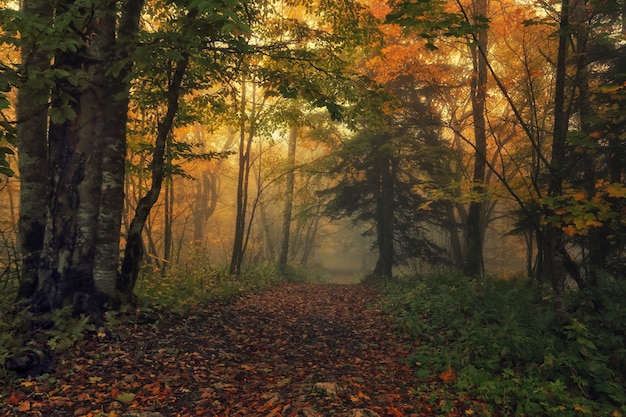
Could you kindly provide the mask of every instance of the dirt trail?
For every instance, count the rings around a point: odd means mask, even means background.
[[[365,285],[334,285],[289,284],[258,294],[243,297],[232,303],[194,310],[184,317],[166,316],[153,325],[125,323],[114,336],[94,335],[86,340],[81,349],[68,354],[58,365],[53,381],[37,381],[19,386],[0,406],[0,416],[11,415],[21,406],[20,415],[69,416],[123,416],[134,411],[153,411],[169,416],[347,416],[356,409],[369,409],[383,416],[411,416],[424,415],[418,400],[408,394],[412,381],[411,371],[401,362],[409,353],[408,345],[397,338],[388,319],[380,310],[376,290]],[[325,387],[339,390],[333,396]],[[28,409],[22,404],[29,402]]]

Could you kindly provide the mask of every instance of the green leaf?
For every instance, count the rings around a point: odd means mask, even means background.
[[[67,105],[62,106],[53,108],[50,109],[49,114],[52,123],[57,124],[61,124],[69,120],[73,120],[77,115],[75,111],[71,106]]]

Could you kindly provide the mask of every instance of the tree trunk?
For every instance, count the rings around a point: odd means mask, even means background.
[[[321,218],[320,214],[322,210],[321,206],[318,205],[315,209],[312,219],[309,219],[305,235],[303,238],[303,247],[302,254],[300,262],[301,265],[306,266],[308,263],[314,248],[316,238],[319,227],[319,223]]]
[[[450,248],[451,252],[451,257],[454,265],[458,270],[462,270],[464,266],[464,259],[462,247],[462,240],[459,235],[459,222],[455,216],[454,205],[451,201],[443,201],[446,217],[446,229],[449,235]]]
[[[129,228],[124,256],[120,273],[117,283],[117,288],[124,301],[131,301],[133,292],[141,265],[144,252],[142,236],[142,232],[151,210],[159,196],[165,173],[165,151],[166,143],[171,131],[178,108],[183,78],[189,62],[189,56],[185,54],[176,64],[167,95],[167,113],[159,124],[152,164],[152,181],[150,189],[147,193],[139,202]]]
[[[246,220],[248,208],[248,195],[250,174],[252,162],[251,159],[251,149],[253,140],[255,136],[255,127],[254,88],[252,94],[252,99],[253,103],[251,116],[246,117],[246,104],[247,96],[245,76],[245,71],[242,76],[241,104],[240,109],[240,128],[239,161],[237,193],[235,230],[231,262],[229,273],[235,275],[239,274],[243,261],[245,249],[246,233]],[[246,119],[250,122],[247,130],[246,128]]]
[[[29,74],[46,70],[50,64],[46,51],[41,51],[36,42],[39,34],[23,30],[21,34],[23,44],[21,53],[22,69],[27,78],[26,83],[18,90],[17,101],[17,145],[19,150],[20,202],[18,227],[19,245],[22,257],[20,286],[17,295],[19,299],[32,297],[38,287],[38,271],[43,248],[50,190],[50,173],[48,169],[47,152],[47,105],[41,103],[41,96],[45,97],[50,93],[46,87],[34,88],[28,82]],[[49,3],[36,0],[23,0],[21,9],[28,19],[35,21],[47,21],[52,18],[53,10]]]
[[[240,129],[239,133],[240,137],[239,148],[239,160],[238,175],[236,197],[236,212],[234,238],[229,273],[237,276],[241,266],[243,255],[243,246],[247,200],[247,191],[245,190],[246,178],[246,171],[248,173],[249,155],[246,151],[245,117],[246,111],[246,83],[242,76],[240,115]]]
[[[261,226],[263,237],[263,244],[265,255],[265,259],[270,262],[276,262],[276,253],[275,232],[272,227],[267,211],[267,205],[263,202],[259,202],[259,209]]]
[[[20,289],[20,296],[32,298],[32,310],[45,310],[59,307],[69,302],[74,303],[78,294],[85,300],[95,296],[100,304],[115,297],[115,279],[119,262],[119,232],[123,206],[123,191],[126,117],[129,101],[118,97],[127,90],[130,63],[115,76],[109,70],[111,65],[125,59],[133,52],[143,1],[125,2],[119,10],[116,2],[99,4],[99,19],[89,19],[91,10],[73,9],[63,2],[56,3],[56,9],[43,9],[29,1],[24,4],[23,12],[46,13],[46,25],[54,18],[73,19],[74,27],[62,36],[76,37],[78,51],[58,51],[54,59],[54,69],[66,71],[69,77],[55,80],[49,126],[46,132],[47,113],[36,105],[48,91],[29,91],[28,82],[19,92],[18,114],[28,122],[19,131],[21,175],[25,194],[22,198],[23,210],[20,221],[27,226],[22,233],[30,242],[25,253],[26,277]],[[51,67],[47,56],[39,55],[26,30],[22,35],[26,41],[24,52],[27,57],[27,71],[41,70],[40,76]],[[40,234],[45,236],[35,258],[34,246],[37,223],[31,219],[32,197],[42,205],[38,210]],[[46,181],[46,187],[33,192],[34,178]],[[35,278],[32,269],[36,262],[39,266]],[[77,85],[75,79],[80,78],[86,82]],[[37,155],[40,160],[35,166],[33,156]],[[35,131],[39,137],[34,143]],[[47,41],[40,36],[37,41]],[[88,304],[97,304],[92,299]]]
[[[295,177],[295,171],[296,152],[298,128],[295,125],[290,128],[287,161],[286,187],[285,194],[285,203],[283,213],[281,248],[279,258],[279,268],[284,271],[288,263],[290,231],[293,205],[293,200]]]
[[[107,74],[107,81],[100,85],[108,86],[100,98],[100,108],[106,111],[99,119],[100,138],[98,150],[102,158],[102,178],[100,194],[100,210],[98,216],[97,243],[93,271],[95,289],[117,300],[116,283],[120,262],[120,245],[121,225],[124,212],[124,190],[126,155],[126,128],[128,117],[129,99],[126,93],[128,89],[128,76],[133,67],[130,60],[120,71],[118,75]],[[107,51],[108,55],[114,57],[113,62],[124,60],[133,53],[144,0],[126,1],[122,4],[117,39]],[[106,18],[106,38],[115,37],[115,14],[111,13]]]
[[[559,30],[559,42],[557,58],[555,81],[555,94],[554,117],[553,138],[550,168],[551,174],[548,191],[548,197],[560,196],[562,192],[564,176],[564,162],[566,154],[566,139],[569,122],[569,114],[565,104],[566,96],[565,92],[567,75],[567,51],[570,37],[569,30],[569,15],[570,11],[569,0],[562,0],[561,18]],[[552,285],[552,291],[554,311],[558,322],[563,323],[566,317],[564,301],[565,276],[561,251],[564,251],[562,230],[557,226],[546,225],[545,240],[543,246],[544,276]]]
[[[202,177],[198,182],[196,199],[195,200],[193,216],[194,240],[194,245],[201,247],[204,245],[204,231],[207,220],[211,217],[215,210],[218,201],[219,193],[219,180],[216,174],[204,171]]]
[[[173,206],[174,198],[173,179],[171,175],[166,175],[165,181],[164,204],[164,227],[163,260],[161,271],[161,275],[164,277],[171,262],[172,254],[173,236],[172,238],[173,216]],[[172,161],[171,158],[171,137],[166,146],[167,160],[167,164],[171,166]]]
[[[484,203],[480,200],[485,189],[486,155],[487,151],[486,136],[485,108],[487,81],[487,64],[484,54],[487,50],[488,44],[487,28],[480,28],[476,37],[477,45],[472,47],[472,58],[474,66],[474,73],[471,84],[471,95],[475,142],[475,155],[472,190],[476,196],[469,205],[465,234],[466,240],[465,273],[470,276],[481,276],[484,272],[483,249],[483,219]],[[488,11],[487,0],[474,0],[473,5],[473,12],[474,23],[479,23],[481,18],[486,18]]]
[[[589,83],[589,61],[587,51],[589,34],[586,22],[587,12],[584,3],[579,1],[572,6],[572,18],[569,24],[577,28],[574,32],[576,52],[577,75],[576,79],[579,93],[579,113],[582,133],[590,137],[594,131],[600,128],[592,122],[598,118],[593,110],[591,102],[591,95]],[[611,234],[608,222],[604,222],[602,226],[590,228],[588,232],[588,259],[585,263],[588,269],[587,274],[589,282],[580,282],[585,286],[589,285],[593,288],[597,286],[600,273],[607,267],[607,257],[610,252],[610,240],[606,237]],[[587,149],[583,158],[584,174],[584,186],[587,197],[590,201],[595,197],[597,174],[594,151]]]
[[[376,192],[376,228],[377,244],[379,255],[373,274],[375,276],[387,279],[392,277],[392,273],[394,262],[394,241],[395,223],[394,219],[395,213],[394,195],[395,165],[393,158],[387,155],[380,155],[377,159],[378,186]]]
[[[32,301],[32,310],[41,311],[58,308],[71,301],[76,293],[93,294],[93,266],[100,195],[100,173],[101,161],[95,150],[97,144],[95,132],[96,108],[98,93],[95,78],[105,70],[98,59],[102,53],[104,40],[100,38],[99,26],[89,25],[82,29],[94,39],[94,44],[80,46],[76,51],[58,52],[54,60],[54,66],[71,74],[84,72],[91,81],[89,86],[81,88],[64,79],[57,81],[51,108],[51,116],[48,138],[50,162],[52,169],[52,189],[48,225],[39,275],[40,285]],[[58,16],[73,13],[64,8],[65,4],[61,3],[56,12]],[[74,16],[79,22],[86,17]],[[95,60],[85,60],[85,56]],[[63,96],[72,98],[67,100]]]

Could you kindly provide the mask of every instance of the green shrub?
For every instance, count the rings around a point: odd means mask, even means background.
[[[611,291],[603,290],[603,311],[591,311],[583,293],[573,293],[567,304],[573,307],[570,324],[561,328],[555,326],[550,301],[550,288],[527,280],[470,279],[461,276],[441,275],[405,278],[387,284],[383,304],[397,322],[400,329],[418,339],[419,346],[408,360],[415,366],[417,378],[426,383],[452,367],[457,377],[452,389],[458,396],[472,396],[485,404],[493,415],[520,416],[542,416],[609,415],[625,413],[626,395],[624,391],[624,316],[626,309],[619,301],[626,293],[614,281],[610,282]]]
[[[229,275],[225,267],[216,267],[206,258],[199,256],[189,265],[177,266],[170,268],[164,277],[159,271],[144,272],[138,282],[136,290],[139,299],[148,304],[170,309],[179,310],[192,306],[230,298],[246,292],[256,292],[269,288],[282,282],[321,282],[324,278],[321,274],[302,268],[287,267],[283,272],[274,264],[263,264],[243,268],[238,276]]]
[[[58,352],[68,350],[81,341],[88,332],[96,330],[94,325],[90,323],[90,317],[73,317],[71,306],[42,315],[35,316],[29,312],[26,304],[15,304],[12,297],[11,300],[6,299],[1,301],[11,301],[3,304],[0,313],[0,379],[13,379],[15,375],[7,371],[5,366],[8,359],[27,351],[39,352],[43,358],[45,350]]]

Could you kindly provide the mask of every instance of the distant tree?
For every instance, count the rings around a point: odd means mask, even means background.
[[[391,277],[393,267],[411,258],[417,258],[433,263],[442,261],[444,252],[430,239],[430,233],[435,226],[441,224],[442,206],[429,199],[426,190],[431,189],[433,177],[444,157],[444,153],[432,152],[438,145],[440,123],[434,113],[429,110],[427,96],[424,91],[416,91],[411,77],[395,78],[387,87],[397,101],[393,110],[380,123],[361,130],[352,138],[348,140],[334,156],[336,160],[331,172],[337,176],[337,183],[324,192],[330,196],[326,213],[332,217],[347,216],[370,225],[369,233],[375,236],[378,259],[373,274],[382,277]]]
[[[249,10],[249,24],[258,36],[242,56],[241,74],[234,85],[237,97],[234,99],[240,137],[235,229],[230,268],[230,273],[238,274],[243,262],[250,230],[247,219],[254,214],[248,210],[256,209],[258,205],[248,203],[248,191],[252,161],[250,147],[259,134],[274,130],[285,123],[285,118],[275,114],[268,116],[263,106],[280,99],[300,100],[314,108],[325,108],[334,120],[344,116],[343,111],[352,98],[354,87],[360,80],[351,70],[351,54],[369,45],[376,36],[375,26],[368,9],[356,1],[311,3],[298,1],[283,8],[261,7]]]
[[[280,268],[284,270],[287,265],[289,257],[290,236],[294,197],[295,179],[295,173],[296,153],[298,133],[298,127],[295,125],[290,127],[288,143],[287,168],[286,176],[285,203],[283,211],[283,217],[281,229],[281,244],[278,263]]]

